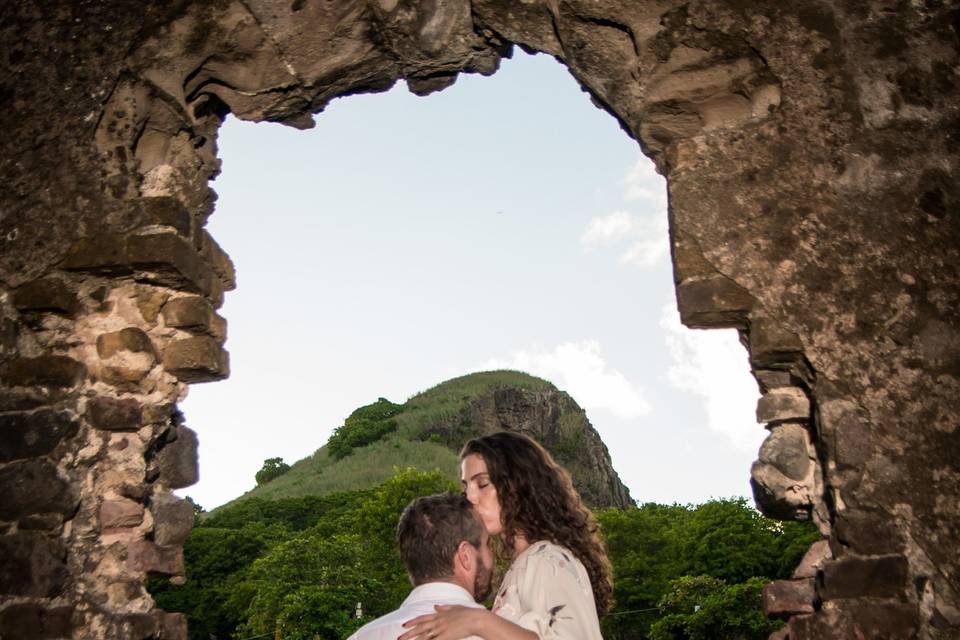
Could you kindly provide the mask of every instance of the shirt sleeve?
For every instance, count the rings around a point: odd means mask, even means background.
[[[519,579],[517,587],[521,612],[517,624],[538,634],[542,640],[601,640],[591,584],[583,566],[570,552],[554,545],[548,545],[541,549],[532,551],[523,574]]]

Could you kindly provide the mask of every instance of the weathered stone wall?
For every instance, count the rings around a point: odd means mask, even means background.
[[[226,377],[225,322],[215,311],[234,282],[232,265],[203,227],[216,199],[206,183],[217,171],[216,134],[225,114],[304,127],[334,97],[386,89],[402,77],[418,95],[445,88],[463,71],[491,74],[513,44],[554,55],[643,148],[668,178],[673,255],[680,312],[688,326],[739,328],[764,395],[757,412],[771,430],[752,472],[759,506],[778,518],[814,518],[825,535],[791,580],[767,589],[768,612],[792,618],[781,638],[960,637],[960,277],[958,36],[960,11],[950,2],[589,0],[454,0],[119,2],[7,3],[0,15],[0,113],[6,134],[0,142],[0,563],[0,638],[179,638],[186,634],[182,617],[157,611],[141,582],[151,572],[182,577],[182,543],[192,521],[188,507],[169,492],[196,481],[196,438],[175,410],[189,383]]]

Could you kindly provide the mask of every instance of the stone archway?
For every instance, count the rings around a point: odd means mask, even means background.
[[[957,11],[936,1],[915,5],[827,1],[786,7],[777,2],[385,0],[365,2],[225,0],[216,3],[60,4],[15,7],[0,22],[8,71],[0,91],[8,139],[3,142],[0,277],[0,557],[0,636],[29,632],[41,637],[184,637],[182,618],[155,610],[142,585],[148,572],[182,576],[182,544],[193,518],[189,508],[169,492],[196,481],[196,439],[175,408],[186,384],[228,376],[224,320],[215,312],[234,280],[231,262],[203,228],[216,200],[206,182],[217,172],[216,133],[225,114],[304,127],[334,97],[384,90],[402,77],[418,95],[445,88],[462,72],[492,73],[513,45],[554,55],[668,176],[674,273],[681,316],[688,326],[739,328],[763,394],[757,413],[772,431],[752,469],[759,506],[774,517],[815,519],[825,537],[817,564],[767,591],[770,611],[789,616],[789,638],[947,637],[960,631],[960,468],[960,302],[957,158],[960,150]]]

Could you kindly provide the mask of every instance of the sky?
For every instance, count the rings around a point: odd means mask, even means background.
[[[580,404],[610,450],[613,466],[638,502],[698,503],[714,497],[749,496],[749,468],[766,433],[754,416],[758,392],[735,330],[686,330],[678,320],[670,263],[664,179],[612,117],[594,106],[563,66],[548,56],[517,53],[492,77],[461,75],[454,87],[426,97],[413,96],[401,81],[387,93],[340,98],[315,117],[317,127],[308,131],[228,119],[218,138],[223,170],[213,185],[220,198],[207,227],[237,265],[238,285],[218,312],[227,318],[231,376],[226,381],[192,385],[181,408],[200,441],[200,483],[179,492],[210,510],[250,489],[264,459],[279,456],[291,464],[317,450],[354,409],[384,396],[397,403],[452,377],[494,368],[518,369],[550,380]]]

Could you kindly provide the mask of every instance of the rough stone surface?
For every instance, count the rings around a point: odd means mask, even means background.
[[[166,325],[172,327],[198,330],[203,331],[209,331],[213,316],[213,311],[209,302],[201,296],[192,296],[172,299],[165,304],[161,312]]]
[[[26,515],[49,512],[58,513],[68,516],[75,510],[78,500],[76,489],[58,474],[56,467],[46,459],[29,459],[15,462],[0,467],[0,494],[4,498],[0,502],[0,520],[14,520]]]
[[[88,401],[86,417],[95,428],[114,431],[121,431],[125,430],[134,431],[139,429],[143,420],[142,409],[139,403],[133,398],[121,399],[99,396]]]
[[[56,597],[60,594],[69,578],[62,547],[44,534],[39,532],[28,531],[4,535],[0,535],[0,557],[4,560],[0,565],[0,594],[7,596],[23,596]]]
[[[210,381],[226,378],[229,374],[229,361],[227,353],[214,338],[203,336],[198,336],[177,341],[168,346],[163,355],[163,365],[168,371],[182,380],[189,382],[197,382]]]
[[[32,358],[23,358],[12,360],[0,368],[0,380],[8,386],[44,386],[58,388],[66,388],[73,387],[80,383],[86,372],[86,368],[83,364],[69,357],[54,355],[48,355]]]
[[[64,606],[48,608],[32,603],[12,604],[0,612],[0,638],[47,640],[71,637],[71,626],[72,607]]]
[[[909,567],[905,557],[898,555],[865,557],[849,556],[824,563],[823,567],[818,577],[819,581],[818,591],[824,600],[864,597],[894,598],[903,594],[909,578]]]
[[[762,396],[758,402],[756,415],[758,422],[771,423],[780,422],[788,420],[807,420],[810,416],[810,402],[805,391],[797,387],[779,387],[770,390]]]
[[[178,546],[183,544],[193,527],[195,516],[193,508],[190,503],[171,494],[160,493],[154,495],[150,505],[150,510],[153,515],[154,523],[154,540],[158,545],[167,546]]]
[[[74,292],[69,289],[60,279],[46,278],[23,285],[14,290],[13,297],[13,304],[19,311],[50,311],[70,315],[79,310],[80,304]]]
[[[809,614],[814,612],[816,596],[813,579],[802,579],[800,580],[781,580],[772,582],[764,586],[762,594],[764,612],[768,617],[785,619],[798,614]]]
[[[136,527],[143,521],[144,513],[143,505],[131,500],[117,499],[115,500],[105,500],[101,503],[99,515],[101,530],[120,528]]]
[[[100,335],[97,339],[97,351],[100,358],[100,368],[102,379],[115,384],[136,383],[144,378],[153,368],[156,362],[156,354],[149,336],[141,329],[134,327],[128,327],[119,331]]]
[[[595,102],[653,159],[668,182],[672,254],[680,315],[690,327],[736,326],[765,392],[790,385],[803,387],[813,407],[809,426],[817,464],[802,484],[763,461],[754,475],[756,495],[787,517],[813,517],[841,563],[847,557],[885,557],[892,548],[908,560],[888,602],[869,597],[871,573],[858,570],[816,613],[792,618],[790,638],[946,638],[960,635],[960,469],[960,231],[960,99],[958,25],[955,3],[835,0],[813,3],[753,2],[524,2],[481,0],[457,2],[196,2],[52,2],[6,4],[0,24],[5,73],[0,84],[0,185],[0,383],[17,389],[0,397],[14,412],[49,408],[81,414],[83,398],[112,394],[103,384],[120,386],[143,406],[175,406],[185,382],[226,376],[222,326],[181,375],[153,362],[150,351],[120,350],[105,361],[91,352],[96,335],[130,327],[149,335],[165,358],[177,336],[159,330],[157,311],[167,299],[200,294],[216,309],[234,282],[233,266],[203,228],[216,200],[207,183],[220,170],[216,133],[226,115],[305,127],[335,98],[385,90],[401,79],[418,95],[441,90],[463,72],[493,73],[514,44],[557,57]],[[14,461],[0,467],[0,518],[12,523],[38,513],[63,513],[60,541],[70,553],[104,570],[91,573],[74,560],[63,599],[76,607],[75,637],[108,638],[158,633],[160,626],[142,589],[109,591],[109,586],[143,578],[93,537],[75,534],[89,526],[106,487],[165,484],[156,462],[172,420],[158,415],[134,435],[86,429],[56,446],[58,471],[43,460]],[[71,499],[53,499],[40,477]],[[40,322],[57,329],[35,334]]]
[[[808,478],[814,464],[811,458],[812,448],[809,439],[809,434],[803,425],[789,423],[780,425],[774,428],[761,446],[758,456],[759,461],[772,465],[786,477],[798,481],[803,481]]]
[[[184,570],[182,547],[163,547],[147,540],[139,540],[129,544],[127,548],[128,566],[135,571],[168,575],[182,575]]]
[[[817,573],[823,566],[826,561],[832,558],[832,554],[827,540],[819,540],[810,547],[795,570],[792,577],[795,579],[810,578],[816,577]]]
[[[751,486],[757,506],[766,515],[772,518],[784,520],[810,520],[814,499],[811,494],[813,487],[810,482],[788,478],[775,466],[758,460],[754,462],[751,468]]]
[[[78,431],[77,422],[67,413],[44,409],[29,413],[24,412],[0,415],[0,463],[49,453],[65,438],[73,437]]]
[[[172,489],[183,488],[196,483],[199,478],[198,461],[198,441],[196,433],[187,427],[179,426],[176,432],[176,439],[164,447],[157,455],[159,476],[164,485]]]

